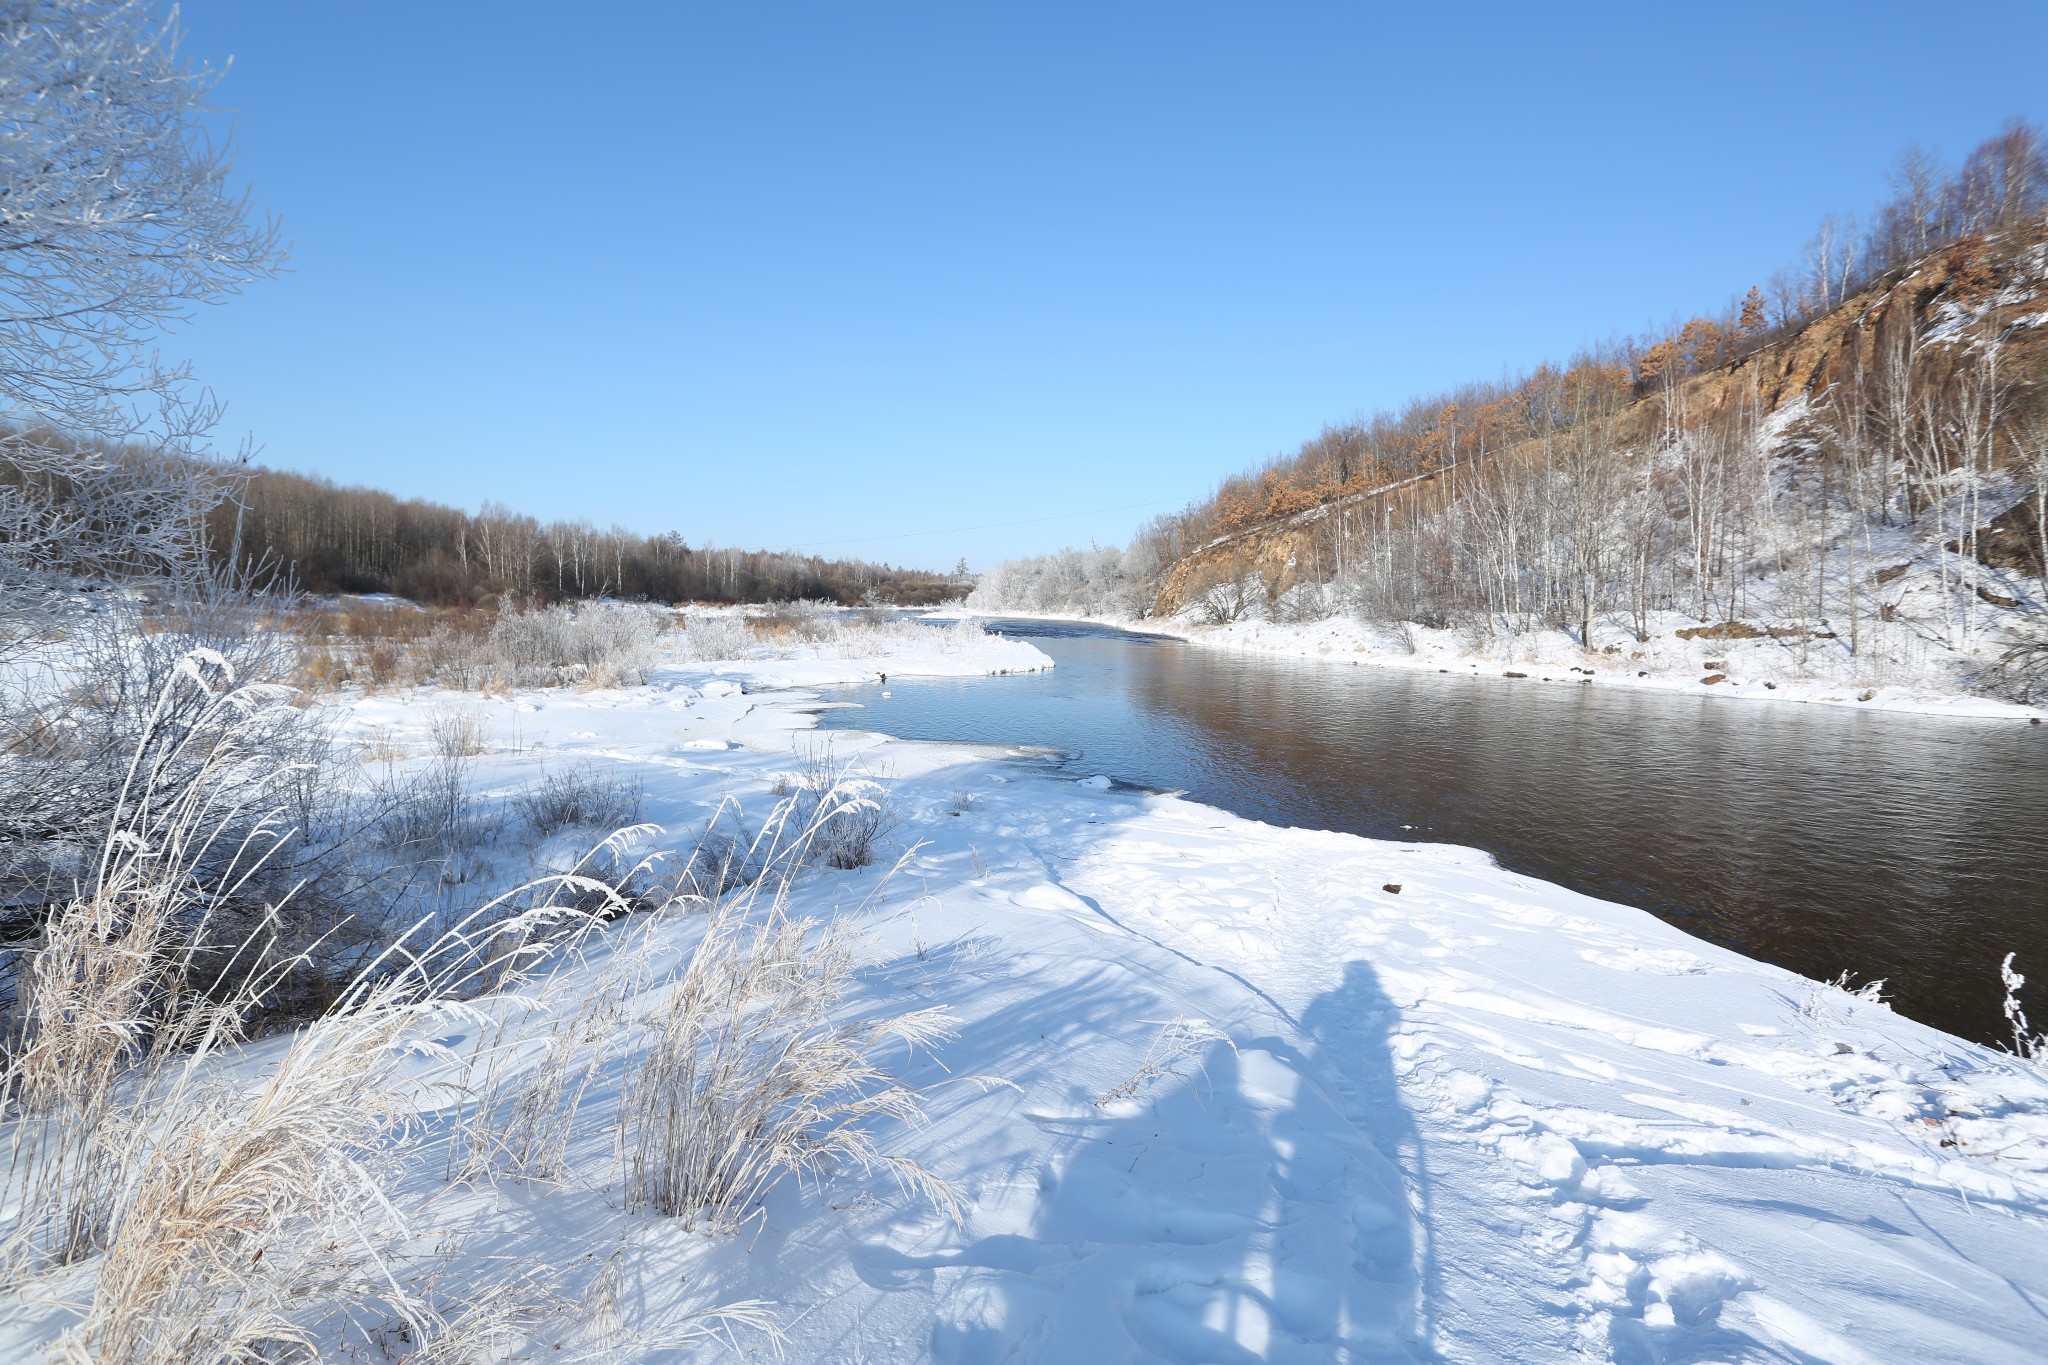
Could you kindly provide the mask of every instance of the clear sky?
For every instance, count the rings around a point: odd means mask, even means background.
[[[434,3],[190,0],[184,14],[193,55],[235,61],[218,97],[237,112],[242,173],[294,242],[292,273],[204,315],[169,341],[230,404],[228,436],[253,435],[267,463],[475,508],[482,501],[727,545],[797,547],[941,568],[1126,536],[1139,521],[1344,418],[1721,304],[1793,259],[1823,213],[1868,209],[1896,152],[1914,139],[1955,159],[2013,114],[2048,122],[2048,3],[1768,3],[1483,6],[1254,3]]]

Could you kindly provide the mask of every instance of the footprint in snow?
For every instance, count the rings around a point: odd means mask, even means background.
[[[1590,948],[1581,950],[1580,955],[1585,961],[1614,970],[1673,976],[1705,973],[1709,968],[1701,959],[1691,953],[1676,949],[1622,948],[1612,951]]]

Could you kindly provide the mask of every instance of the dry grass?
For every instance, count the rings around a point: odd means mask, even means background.
[[[1179,1078],[1184,1075],[1182,1067],[1188,1060],[1207,1047],[1218,1044],[1236,1049],[1229,1036],[1205,1021],[1176,1016],[1163,1023],[1131,1076],[1095,1099],[1094,1105],[1103,1107],[1135,1098],[1149,1082],[1166,1077]]]
[[[243,1362],[286,1345],[312,1350],[304,1309],[383,1299],[406,1307],[407,1294],[378,1267],[404,1237],[403,1222],[385,1200],[379,1166],[399,1155],[386,1139],[408,1108],[394,1081],[394,1045],[409,1019],[405,988],[388,985],[306,1029],[253,1095],[226,1083],[181,1086],[164,1100],[136,1180],[100,1266],[87,1316],[60,1346],[59,1359],[156,1365],[180,1362]]]
[[[134,752],[90,886],[53,912],[18,984],[17,1019],[0,1088],[0,1114],[13,1120],[6,1191],[16,1210],[0,1253],[7,1276],[73,1261],[102,1247],[114,1217],[105,1170],[119,1165],[132,1134],[120,1090],[136,1071],[231,1036],[277,979],[275,916],[229,941],[222,912],[288,833],[270,819],[243,820],[245,802],[276,791],[289,769],[251,775],[264,761],[244,743],[262,728],[262,709],[275,698],[234,687],[224,660],[207,653],[172,677]],[[229,830],[239,830],[239,848],[209,880],[201,874]],[[207,698],[187,726],[169,727],[187,690]],[[185,764],[194,747],[204,748],[195,766]]]
[[[803,803],[787,797],[737,858],[753,875],[707,896],[683,894],[635,920],[626,936],[608,935],[610,952],[595,978],[541,982],[521,1023],[552,1015],[541,1057],[522,1069],[501,1068],[495,1043],[483,1053],[461,1175],[474,1180],[493,1169],[525,1179],[553,1181],[568,1177],[572,1148],[589,1147],[609,1128],[624,1202],[724,1232],[744,1222],[776,1181],[848,1169],[889,1174],[906,1194],[951,1205],[950,1190],[918,1164],[884,1150],[883,1129],[922,1117],[922,1097],[891,1074],[883,1061],[893,1049],[928,1045],[950,1035],[944,1011],[926,1010],[849,1023],[837,1019],[858,962],[850,935],[795,919],[789,897],[811,863],[822,825],[801,820]],[[693,927],[696,938],[678,966],[656,966]],[[625,1084],[614,1092],[599,1078],[624,1072]],[[600,1092],[614,1107],[591,1112],[591,1097]]]
[[[796,770],[777,775],[771,790],[790,801],[792,823],[811,832],[806,846],[810,853],[835,869],[854,870],[872,864],[880,841],[897,823],[897,813],[885,787],[863,769],[838,762],[828,747],[800,756]]]
[[[836,639],[843,629],[844,616],[828,603],[799,601],[772,604],[748,614],[745,625],[754,638],[765,643],[788,641],[815,643]]]
[[[373,691],[389,687],[433,684],[464,691],[495,692],[530,686],[616,687],[639,683],[652,663],[655,641],[670,619],[658,609],[600,604],[499,611],[417,607],[403,603],[358,603],[344,610],[322,609],[289,613],[279,623],[301,645],[297,684],[320,695],[351,686]]]
[[[411,756],[409,747],[398,736],[396,727],[391,725],[381,725],[366,729],[358,743],[358,754],[364,762],[391,763],[405,760]]]
[[[440,706],[429,712],[428,725],[431,744],[437,754],[445,758],[466,758],[480,755],[488,751],[490,734],[488,723],[482,713],[473,707],[457,706]]]
[[[306,957],[280,958],[264,924],[235,938],[215,912],[282,833],[259,820],[224,874],[195,879],[215,831],[251,827],[230,808],[264,786],[248,776],[265,758],[237,738],[261,733],[261,708],[282,702],[233,685],[218,660],[198,660],[173,680],[229,714],[196,770],[139,752],[129,779],[138,794],[107,840],[96,880],[55,918],[29,964],[0,1094],[0,1128],[10,1146],[0,1236],[0,1287],[34,1299],[63,1266],[89,1266],[90,1296],[54,1358],[107,1365],[312,1359],[352,1320],[395,1322],[421,1361],[505,1359],[566,1313],[554,1267],[522,1261],[459,1264],[461,1310],[449,1313],[418,1272],[431,1156],[454,1178],[561,1180],[592,1173],[624,1203],[720,1230],[743,1223],[777,1180],[850,1169],[891,1174],[906,1193],[950,1202],[944,1183],[884,1146],[886,1127],[919,1118],[922,1100],[884,1065],[891,1051],[947,1036],[937,1010],[849,1023],[839,1018],[857,963],[851,938],[792,918],[788,900],[836,813],[866,798],[830,790],[780,804],[740,858],[752,875],[624,920],[596,958],[597,930],[635,909],[620,888],[652,872],[627,853],[649,830],[622,830],[571,871],[495,899],[439,932],[422,920],[366,963],[306,1028],[255,1053],[241,1047],[244,1022]],[[763,1304],[734,1304],[644,1329],[622,1322],[615,1304],[572,1328],[566,1360],[775,1332]],[[451,1013],[481,1023],[474,1055],[441,1057],[439,1082],[420,1069]],[[422,1123],[421,1103],[454,1092],[454,1124]],[[577,1162],[578,1140],[595,1138],[615,1159]],[[150,783],[175,771],[183,790],[149,794]],[[546,1051],[528,1060],[540,1020]]]
[[[533,833],[544,838],[567,828],[610,830],[637,823],[645,791],[637,780],[600,770],[595,764],[582,763],[546,774],[540,781],[514,797],[514,805]]]
[[[876,1121],[913,1122],[922,1117],[922,1097],[884,1070],[879,1054],[897,1045],[927,1046],[952,1035],[945,1011],[931,1008],[873,1021],[835,1022],[856,962],[848,935],[791,918],[789,892],[824,826],[815,818],[800,824],[801,802],[786,798],[764,832],[766,873],[713,907],[685,967],[664,990],[621,1104],[618,1129],[627,1207],[645,1207],[718,1230],[731,1230],[750,1216],[769,1187],[785,1176],[816,1177],[837,1168],[887,1172],[907,1195],[953,1206],[949,1187],[916,1163],[883,1150],[873,1126]]]
[[[46,1271],[98,1256],[92,1301],[59,1357],[103,1362],[244,1361],[277,1344],[303,1343],[305,1305],[402,1294],[369,1272],[396,1224],[377,1171],[405,1149],[394,1129],[407,1110],[393,1089],[397,1039],[424,1001],[452,996],[485,974],[517,967],[541,936],[581,920],[552,906],[522,914],[513,940],[497,922],[486,939],[470,923],[414,955],[401,943],[374,962],[253,1088],[233,1083],[218,1069],[247,1020],[303,957],[278,959],[274,918],[234,936],[221,912],[285,834],[274,823],[241,821],[241,803],[263,790],[264,754],[249,746],[275,696],[236,685],[219,655],[196,654],[171,678],[155,717],[183,716],[186,693],[202,696],[195,723],[165,736],[153,722],[136,751],[91,885],[53,915],[20,980],[18,1014],[0,1084],[0,1118],[8,1143],[0,1280],[19,1288]],[[223,830],[248,829],[223,871],[203,878]],[[190,745],[207,749],[196,767],[182,762]]]

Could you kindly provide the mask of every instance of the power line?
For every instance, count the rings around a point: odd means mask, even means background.
[[[783,546],[787,551],[962,533],[1071,519],[1137,509],[1181,501],[1173,497],[1100,509],[971,526],[795,544]]]

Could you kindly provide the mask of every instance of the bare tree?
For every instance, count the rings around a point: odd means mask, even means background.
[[[165,365],[153,347],[163,328],[277,270],[282,256],[274,223],[252,224],[247,202],[229,187],[231,153],[205,129],[219,72],[182,61],[175,21],[144,0],[0,0],[0,425],[0,580],[8,589],[6,615],[18,622],[49,608],[53,575],[195,568],[204,550],[202,516],[227,490],[220,471],[197,459],[220,411],[182,365]]]
[[[282,258],[275,223],[252,224],[247,201],[230,190],[231,154],[205,130],[220,72],[181,60],[179,29],[148,0],[7,0],[0,4],[0,333],[0,403],[36,422],[108,441],[147,438],[161,448],[205,433],[215,413],[203,395],[194,399],[185,367],[163,365],[151,344],[159,330],[277,270]]]

